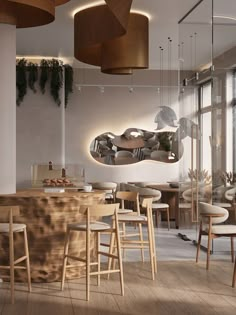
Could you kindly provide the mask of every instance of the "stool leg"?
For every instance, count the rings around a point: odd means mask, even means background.
[[[101,255],[99,254],[100,248],[100,234],[98,231],[97,236],[97,244],[98,256],[97,254],[98,269],[97,284],[99,287],[100,285],[100,271]]]
[[[168,230],[170,230],[170,219],[169,212],[169,208],[167,208],[167,220],[168,226]]]
[[[114,233],[111,233],[109,248],[109,254],[113,254],[115,249],[115,237]],[[108,270],[111,270],[111,268],[113,260],[110,256],[108,259]],[[108,281],[110,277],[110,273],[108,273],[107,277]]]
[[[118,222],[116,218],[116,228],[115,235],[116,237],[117,249],[118,263],[120,271],[120,279],[121,291],[121,295],[124,296],[124,286],[123,271],[123,267],[121,251],[120,237],[119,235]]]
[[[153,252],[154,268],[156,274],[157,272],[157,267],[156,254],[155,239],[155,233],[153,223],[153,219],[152,216],[150,220],[151,226],[151,233],[153,248]]]
[[[235,238],[231,237],[231,258],[233,264],[234,262],[234,239]]]
[[[140,236],[139,237],[141,242],[141,246],[143,246],[143,237],[142,228],[142,224],[139,224],[139,232]],[[141,254],[142,262],[144,262],[144,251],[142,247],[141,249]]]
[[[235,258],[234,270],[232,284],[233,289],[235,287],[236,277],[236,260]]]
[[[14,244],[13,231],[10,231],[9,236],[9,243],[10,261],[10,283],[11,299],[11,303],[14,304]]]
[[[156,227],[158,227],[158,218],[159,212],[157,209],[155,213]]]
[[[154,256],[153,239],[150,223],[150,218],[148,218],[148,223],[147,227],[149,248],[150,262],[151,266],[152,280],[156,279],[155,278],[155,274],[154,259],[153,260]]]
[[[29,255],[28,242],[26,227],[23,232],[24,232],[24,246],[25,254],[27,258],[26,259],[26,268],[27,272],[28,288],[29,292],[33,291],[32,290],[31,286],[31,282],[30,265]]]
[[[86,300],[89,301],[90,295],[90,231],[87,227],[86,236]]]
[[[202,222],[200,225],[199,231],[199,235],[197,247],[196,260],[197,263],[198,261],[199,256],[201,241],[201,236],[202,236],[201,232],[202,226]]]
[[[70,231],[71,230],[67,229],[66,234],[64,247],[63,262],[62,272],[61,285],[61,290],[63,290],[64,286],[65,279],[66,273],[67,259],[68,261],[67,254],[68,256],[69,242]]]

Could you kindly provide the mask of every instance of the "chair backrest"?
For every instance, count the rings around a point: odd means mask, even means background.
[[[115,154],[115,157],[132,157],[130,158],[134,157],[132,152],[123,150],[119,151],[118,150]]]
[[[236,187],[226,190],[225,194],[225,198],[230,201],[233,201],[236,195]]]
[[[115,214],[118,211],[119,207],[119,203],[114,203],[116,204],[100,204],[92,206],[90,206],[86,208],[86,212],[92,217],[102,217],[111,216]]]
[[[147,188],[137,187],[137,191],[138,191],[140,196],[143,197],[145,197],[146,196],[155,198],[155,202],[156,201],[161,199],[161,191],[155,189]]]
[[[191,202],[193,196],[193,200],[197,200],[197,197],[199,201],[208,202],[211,200],[211,185],[198,185],[198,187],[197,188],[196,185],[192,188],[189,188],[184,191],[182,195],[183,197],[186,201]]]
[[[0,219],[2,220],[6,220],[10,222],[10,218],[16,216],[20,214],[20,207],[18,206],[0,206]]]
[[[220,217],[213,217],[212,220],[212,224],[216,224],[225,222],[228,218],[229,214],[228,210],[225,209],[214,205],[202,202],[199,203],[200,216],[203,214],[221,214],[224,216]],[[203,219],[203,222],[208,223],[209,221],[209,219],[205,218],[207,219]]]
[[[124,203],[124,201],[128,201],[135,202],[136,204],[138,214],[140,214],[140,210],[139,197],[139,193],[134,191],[130,192],[131,191],[118,191],[116,194],[116,198],[120,199],[121,201],[121,208],[123,209],[125,208]]]
[[[117,187],[117,183],[111,182],[93,182],[95,183],[91,183],[91,184],[94,189],[98,189],[108,191],[114,192],[115,191]]]

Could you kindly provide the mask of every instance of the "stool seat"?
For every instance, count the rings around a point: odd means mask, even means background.
[[[225,234],[227,235],[234,234],[235,236],[236,232],[236,225],[226,225],[222,224],[224,225],[212,225],[211,229],[211,233],[216,234]],[[203,230],[208,233],[209,229],[207,225]]]
[[[192,208],[192,204],[190,203],[180,203],[179,206],[179,208],[184,209],[191,209]]]
[[[24,224],[13,224],[12,227],[13,232],[22,232],[22,230],[26,228],[26,225]],[[9,233],[9,223],[0,223],[0,233]]]
[[[162,209],[169,208],[169,205],[165,203],[152,203],[152,209]]]
[[[131,213],[135,212],[131,209],[119,209],[118,212],[118,214],[125,214]]]
[[[111,227],[110,225],[103,222],[97,221],[90,223],[90,230],[93,231],[102,231],[111,229]],[[85,222],[85,224],[79,224],[73,223],[75,224],[68,224],[68,229],[72,230],[81,231],[85,231],[87,230],[87,226]]]
[[[134,222],[147,221],[147,217],[146,216],[138,215],[127,215],[123,214],[125,215],[118,215],[118,218],[119,222],[127,222],[125,221]]]
[[[231,203],[225,203],[221,202],[223,203],[219,202],[214,202],[213,205],[224,208],[231,208],[232,207]]]

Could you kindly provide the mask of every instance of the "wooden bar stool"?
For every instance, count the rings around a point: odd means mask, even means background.
[[[119,208],[119,204],[98,204],[100,205],[86,207],[85,214],[86,219],[84,223],[72,224],[67,224],[67,229],[65,241],[63,261],[62,275],[61,288],[63,291],[66,274],[66,269],[70,267],[67,263],[68,259],[73,259],[82,262],[86,265],[86,300],[88,301],[90,297],[90,276],[97,275],[97,282],[100,286],[100,275],[105,274],[115,273],[119,273],[120,277],[121,295],[124,296],[123,268],[122,261],[120,246],[120,237],[119,232],[118,217],[117,212]],[[71,231],[86,232],[86,258],[72,256],[68,254],[70,234]],[[103,233],[114,235],[117,245],[117,254],[111,254],[111,251],[105,252],[100,250],[100,245],[110,247],[110,244],[105,244],[100,242],[100,234]],[[100,270],[100,257],[101,255],[118,260],[118,268],[113,270],[105,269],[107,270]],[[91,234],[96,234],[97,238],[97,261],[91,263],[90,250],[91,250],[90,246]],[[107,217],[112,215],[113,221],[113,227],[109,224],[102,221],[101,220],[102,217]],[[91,266],[97,266],[97,272],[91,272],[90,270]],[[95,221],[96,217],[99,221]]]
[[[10,277],[11,303],[14,304],[14,273],[15,269],[24,269],[27,271],[28,287],[30,293],[31,289],[30,266],[28,244],[26,228],[26,224],[21,224],[13,223],[13,217],[19,215],[20,211],[19,206],[0,206],[0,219],[8,223],[0,223],[0,233],[8,234],[9,240],[9,265],[4,266],[0,265],[0,269],[10,269]],[[24,243],[24,255],[20,257],[15,260],[14,253],[14,236],[13,238],[14,233],[19,233],[23,231]],[[25,260],[26,266],[16,266]],[[9,278],[9,276],[1,276],[1,278]]]
[[[145,249],[145,248],[149,249],[149,252],[151,268],[152,279],[155,280],[155,273],[157,273],[156,249],[155,244],[155,239],[153,222],[152,211],[152,198],[144,198],[142,201],[142,206],[146,211],[146,215],[132,215],[126,214],[119,215],[119,222],[126,223],[130,222],[138,224],[142,226],[147,226],[147,232],[148,236],[147,240],[141,239],[143,240],[137,239],[129,239],[129,235],[121,235],[121,249],[125,248],[126,249]],[[114,252],[116,245],[114,238],[111,241],[111,252]],[[109,269],[113,265],[112,269],[115,267],[114,260],[112,265],[112,259],[109,259],[108,263]]]
[[[118,211],[119,216],[122,215],[129,214],[136,215],[140,215],[140,209],[139,194],[138,192],[130,191],[117,191],[116,196],[116,200],[121,202],[120,207]],[[125,237],[125,236],[129,237],[138,236],[141,240],[143,239],[142,226],[141,224],[138,224],[131,222],[122,222],[122,229],[120,230],[121,234],[121,236]],[[135,225],[135,227],[138,225],[138,231],[134,231],[127,233],[126,228],[126,223],[129,224]],[[141,249],[141,253],[142,261],[144,261],[144,253],[142,247]],[[125,255],[125,250],[123,247],[123,258]],[[127,201],[128,203],[128,208],[126,205]]]

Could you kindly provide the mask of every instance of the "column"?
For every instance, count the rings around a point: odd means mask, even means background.
[[[16,26],[5,24],[0,24],[0,194],[7,194],[14,193],[16,189]]]

